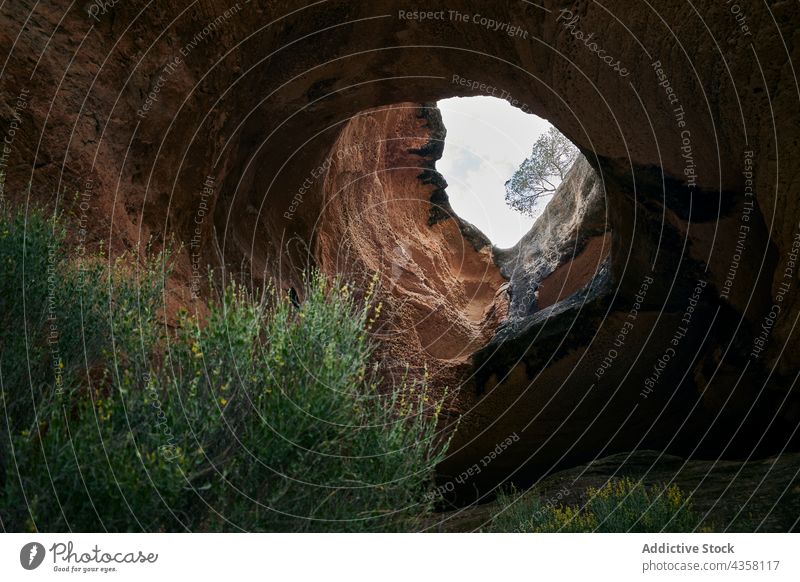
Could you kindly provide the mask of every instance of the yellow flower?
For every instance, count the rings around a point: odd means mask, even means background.
[[[219,400],[220,405],[225,406],[228,402],[228,400],[224,398],[220,397]]]
[[[666,490],[667,497],[670,503],[675,506],[679,506],[683,504],[683,496],[681,490],[674,484]]]

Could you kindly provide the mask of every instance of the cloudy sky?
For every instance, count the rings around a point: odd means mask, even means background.
[[[438,102],[447,132],[443,157],[435,165],[449,183],[447,190],[453,208],[457,214],[482,230],[494,244],[501,248],[512,247],[530,228],[534,220],[511,209],[505,202],[504,184],[530,152],[533,142],[551,126],[547,121],[513,107],[506,101],[490,97],[448,98]],[[540,213],[547,200],[543,200],[538,209]]]

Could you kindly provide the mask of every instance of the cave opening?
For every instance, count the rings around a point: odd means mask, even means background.
[[[496,352],[497,342],[514,341],[527,327],[546,321],[547,309],[563,302],[564,313],[579,312],[583,304],[598,302],[609,278],[610,235],[603,187],[593,167],[580,155],[556,192],[538,202],[537,218],[519,215],[506,204],[504,184],[530,155],[537,140],[554,128],[547,122],[495,98],[466,98],[449,100],[398,103],[363,110],[343,123],[325,159],[324,178],[319,181],[319,206],[314,208],[313,260],[326,274],[365,282],[378,281],[382,311],[371,332],[380,343],[375,354],[384,377],[424,379],[435,393],[454,393],[444,412],[453,422],[475,408],[485,395],[526,387],[531,381],[524,366],[499,372],[495,362],[479,363]],[[490,199],[496,208],[522,219],[513,238],[502,244],[496,234],[511,231],[511,227],[491,223],[492,216],[480,207]],[[475,176],[487,175],[494,192],[487,193],[470,176],[455,178],[461,152],[464,156],[462,171]],[[458,201],[460,182],[478,210],[476,219]],[[461,132],[463,126],[481,126],[484,134]],[[454,144],[455,162],[448,162],[446,150]],[[553,379],[547,376],[541,382],[551,384]],[[537,369],[539,360],[528,368]]]
[[[495,97],[446,98],[435,102],[405,102],[363,110],[341,127],[326,159],[313,235],[313,262],[328,274],[358,280],[378,277],[386,310],[373,332],[390,354],[385,360],[429,371],[432,384],[461,385],[465,374],[471,383],[480,379],[469,372],[473,356],[498,334],[525,324],[531,315],[583,292],[582,298],[607,277],[607,260],[611,243],[604,195],[596,173],[574,145],[548,122]],[[509,200],[507,185],[541,149],[540,142],[553,135],[572,151],[555,176],[548,174],[550,190],[530,196],[527,209]],[[480,395],[481,386],[468,389]]]
[[[448,183],[447,190],[450,206],[459,217],[475,226],[499,249],[508,249],[517,244],[524,235],[528,233],[551,199],[562,178],[558,175],[553,176],[545,186],[546,191],[536,198],[528,197],[523,203],[510,204],[508,189],[512,178],[531,155],[534,144],[555,129],[547,120],[513,106],[506,100],[490,96],[444,98],[437,103],[447,133],[441,158],[435,166]]]

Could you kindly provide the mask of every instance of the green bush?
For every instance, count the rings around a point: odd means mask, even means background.
[[[202,321],[182,310],[174,327],[165,326],[162,300],[167,260],[163,254],[138,263],[66,255],[59,221],[5,212],[0,233],[0,320],[7,331],[0,341],[0,377],[3,410],[0,517],[4,529],[14,531],[393,531],[414,528],[414,520],[429,511],[434,468],[447,446],[435,437],[440,402],[430,402],[423,383],[379,387],[370,362],[373,346],[367,331],[379,308],[368,297],[357,301],[353,287],[312,273],[306,280],[304,303],[296,307],[283,292],[255,294],[233,283],[213,302]]]
[[[586,493],[587,501],[582,507],[547,504],[534,492],[521,495],[505,492],[498,495],[498,503],[501,509],[494,515],[490,530],[496,532],[545,533],[563,532],[568,533],[595,532],[615,533],[632,532],[648,533],[655,532],[691,532],[700,528],[701,518],[693,511],[691,501],[676,485],[647,487],[626,477],[622,479],[610,481],[599,489],[589,488]]]

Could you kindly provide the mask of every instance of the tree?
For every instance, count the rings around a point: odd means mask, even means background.
[[[506,202],[514,209],[524,214],[532,215],[535,204],[540,197],[553,193],[575,161],[579,152],[576,146],[555,128],[551,126],[533,145],[531,155],[525,159],[509,180],[505,183],[506,193]]]

